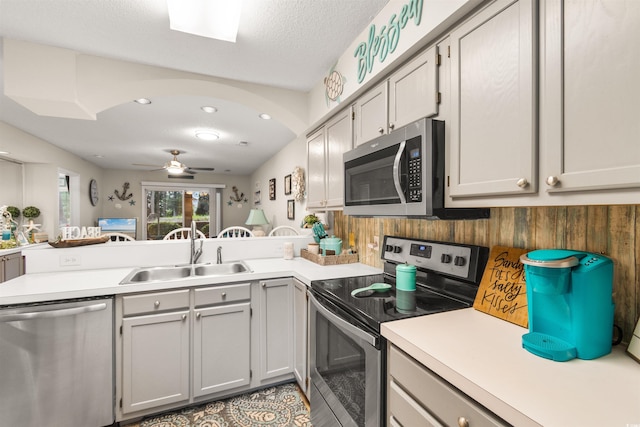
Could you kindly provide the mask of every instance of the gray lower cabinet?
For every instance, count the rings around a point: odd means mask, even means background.
[[[0,283],[10,280],[24,274],[24,262],[23,257],[21,253],[15,253],[7,255],[0,257]]]
[[[308,309],[307,286],[294,278],[294,301],[293,305],[294,311],[294,375],[298,384],[305,394],[309,397],[309,376],[307,359],[308,351]]]
[[[120,421],[170,409],[249,388],[251,377],[251,282],[121,296],[116,299],[116,322],[120,324],[120,338],[116,343],[116,385],[120,403],[116,409],[116,420]]]
[[[195,398],[232,389],[249,384],[251,379],[250,356],[250,323],[251,317],[250,294],[250,283],[199,289],[195,289],[195,310],[193,334],[193,394]],[[206,306],[212,304],[223,304],[214,306]]]
[[[259,282],[259,308],[260,312],[259,323],[259,350],[260,354],[259,377],[261,381],[273,379],[292,374],[294,370],[293,349],[293,335],[294,331],[293,322],[293,287],[292,278],[284,278],[282,279],[264,280]]]
[[[165,405],[189,401],[189,356],[190,352],[189,331],[189,290],[174,291],[121,297],[122,310],[124,317],[121,324],[122,344],[122,380],[121,409],[124,414],[137,412]]]
[[[500,427],[509,425],[482,406],[439,377],[434,373],[394,346],[389,344],[387,391],[387,424],[394,427],[425,426],[441,427],[446,426]]]

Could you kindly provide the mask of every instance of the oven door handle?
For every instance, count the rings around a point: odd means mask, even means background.
[[[377,344],[377,338],[374,336],[358,328],[335,314],[322,305],[310,292],[309,295],[310,299],[316,309],[331,322],[344,330],[375,347]]]
[[[401,171],[400,162],[406,146],[406,141],[402,141],[399,145],[399,148],[396,154],[393,165],[393,176],[394,184],[395,188],[400,200],[400,204],[405,204],[406,200],[403,189],[401,183]]]

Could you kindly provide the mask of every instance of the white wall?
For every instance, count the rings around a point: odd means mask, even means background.
[[[290,143],[253,173],[251,177],[252,192],[261,191],[261,203],[258,207],[263,209],[270,224],[264,228],[267,232],[276,226],[285,225],[299,227],[303,217],[306,213],[306,199],[295,203],[295,220],[287,220],[287,200],[293,200],[293,194],[284,195],[284,176],[291,174],[296,166],[302,167],[306,171],[306,136],[301,135]],[[269,181],[272,177],[276,179],[276,200],[269,200]]]
[[[93,177],[100,182],[103,172],[101,168],[79,157],[20,130],[4,122],[0,122],[0,150],[11,152],[7,157],[24,162],[25,173],[22,205],[17,207],[22,210],[26,206],[36,206],[41,210],[41,216],[34,222],[42,224],[42,231],[48,233],[50,239],[56,239],[58,232],[58,195],[57,188],[59,168],[76,173],[80,176],[80,225],[92,225],[100,210],[100,206],[92,207],[88,195],[89,182]]]
[[[195,174],[193,180],[169,179],[166,172],[160,171],[151,172],[145,171],[118,170],[104,170],[104,181],[101,187],[101,216],[108,217],[134,217],[139,219],[137,234],[138,238],[142,238],[141,220],[145,206],[142,193],[141,182],[165,182],[187,186],[191,184],[219,184],[227,186],[222,190],[222,220],[221,229],[233,225],[244,225],[251,206],[251,186],[249,176],[217,174],[202,172]],[[233,193],[232,189],[235,185],[246,197],[249,202],[243,203],[233,202],[229,205]],[[115,194],[115,189],[122,195],[124,182],[129,182],[130,186],[126,193],[134,194],[129,200],[121,201]],[[113,200],[109,200],[109,196],[113,196]],[[136,202],[132,206],[131,201]]]

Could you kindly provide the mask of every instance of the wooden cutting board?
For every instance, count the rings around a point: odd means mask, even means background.
[[[487,264],[473,306],[477,310],[518,325],[528,328],[528,316],[524,267],[519,259],[521,255],[531,251],[527,249],[495,246],[491,249]]]

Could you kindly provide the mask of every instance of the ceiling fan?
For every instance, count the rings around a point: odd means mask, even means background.
[[[161,167],[153,170],[166,170],[168,173],[173,175],[185,173],[190,174],[195,174],[199,171],[212,171],[215,169],[211,167],[204,167],[200,168],[196,167],[189,167],[179,161],[177,157],[180,153],[180,151],[175,149],[168,152],[173,155],[173,159],[167,162]],[[146,166],[155,167],[155,165],[139,164],[134,164],[134,166]]]

